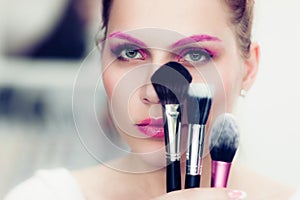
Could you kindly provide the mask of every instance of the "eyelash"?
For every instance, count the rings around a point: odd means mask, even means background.
[[[139,47],[139,46],[133,44],[123,43],[125,44],[121,44],[114,46],[116,47],[111,47],[111,51],[114,55],[119,61],[143,60],[147,59],[149,52],[145,49]],[[175,59],[179,62],[186,62],[191,63],[204,64],[208,63],[211,59],[215,57],[215,55],[208,50],[198,47],[188,47],[190,48],[185,48],[179,52]],[[200,58],[205,60],[196,60],[198,61],[190,60],[184,58],[185,56],[190,55],[190,57],[192,53],[196,53],[199,54]],[[129,52],[130,51],[134,51],[135,55],[131,57],[127,57],[129,56],[125,54]],[[140,57],[136,58],[137,54]]]
[[[181,51],[178,55],[176,59],[179,61],[177,62],[186,62],[193,63],[204,64],[208,62],[213,58],[214,58],[214,54],[209,51],[199,47],[195,47],[191,48],[188,48]],[[191,56],[194,52],[194,54],[196,53],[200,56],[200,60],[195,61],[193,60],[188,60],[185,58],[184,57],[188,55],[190,55]]]
[[[122,61],[139,60],[144,60],[148,57],[147,56],[146,50],[135,45],[131,44],[126,44],[120,44],[115,47],[113,47],[112,46],[111,51],[118,60]],[[133,51],[138,54],[136,54],[133,58],[128,57],[129,56],[125,54],[129,52],[129,51]],[[139,58],[134,58],[134,57],[139,54]],[[126,59],[126,55],[127,57]]]

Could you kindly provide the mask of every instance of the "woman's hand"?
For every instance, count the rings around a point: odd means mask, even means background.
[[[161,196],[154,199],[155,200],[181,200],[179,199],[185,200],[189,200],[189,199],[193,200],[197,199],[210,200],[240,200],[245,199],[247,195],[245,192],[237,190],[226,189],[208,188],[198,188],[194,189],[189,189],[177,191],[165,194]]]

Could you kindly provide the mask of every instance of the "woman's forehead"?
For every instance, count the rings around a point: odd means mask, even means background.
[[[132,0],[128,1],[120,0],[114,0],[111,9],[108,27],[108,34],[117,31],[124,31],[145,28],[157,28],[166,29],[178,32],[184,35],[190,35],[198,33],[205,33],[210,34],[220,32],[223,28],[227,28],[228,24],[228,14],[224,8],[224,3],[220,0],[184,0],[186,1],[178,0]]]

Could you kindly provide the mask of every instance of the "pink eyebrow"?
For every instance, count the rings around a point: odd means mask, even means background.
[[[172,45],[171,44],[171,48],[175,48],[185,45],[192,43],[198,42],[209,41],[216,41],[220,42],[221,40],[219,38],[207,35],[195,35],[185,38],[181,39]]]
[[[119,32],[115,32],[111,33],[108,37],[110,39],[112,38],[116,38],[123,39],[136,44],[142,47],[146,47],[147,45],[143,42],[138,39],[131,36],[125,33]]]

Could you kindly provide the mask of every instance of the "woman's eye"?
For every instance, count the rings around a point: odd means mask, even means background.
[[[121,51],[119,56],[126,59],[139,59],[143,58],[143,57],[139,51],[140,50],[134,49],[123,49],[125,50]]]
[[[112,53],[116,56],[118,60],[124,61],[135,60],[144,60],[146,56],[143,49],[142,49],[138,47],[125,44],[126,45],[121,45],[115,48],[111,49]]]
[[[205,63],[209,61],[212,57],[209,53],[204,50],[200,49],[196,49],[198,50],[189,50],[183,53],[181,57],[180,55],[180,61],[195,62]]]

